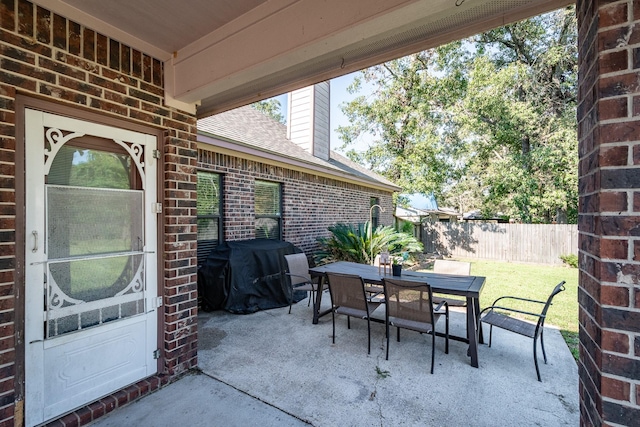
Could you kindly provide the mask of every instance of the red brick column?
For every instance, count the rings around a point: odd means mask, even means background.
[[[197,260],[196,187],[197,183],[196,166],[197,161],[196,118],[174,112],[171,119],[165,122],[175,130],[167,132],[164,149],[165,153],[164,194],[165,205],[164,212],[164,269],[165,274],[164,321],[165,368],[170,375],[179,374],[197,365]]]
[[[580,339],[580,377],[581,425],[637,425],[640,414],[640,261],[640,157],[640,4],[636,1],[599,1],[579,0],[577,9],[579,24],[579,101],[578,109],[580,214],[579,223],[580,284],[579,295]]]
[[[50,102],[73,116],[84,114],[116,120],[128,126],[143,126],[154,134],[165,135],[159,145],[163,151],[163,168],[157,180],[164,209],[160,220],[163,233],[159,246],[163,249],[158,280],[158,288],[164,304],[159,311],[158,347],[161,351],[159,373],[69,414],[52,425],[83,425],[164,385],[197,364],[196,216],[196,120],[194,116],[165,105],[162,61],[72,20],[54,13],[27,0],[0,0],[0,318],[0,427],[20,425],[23,421],[25,376],[23,335],[24,321],[24,222],[22,177],[23,153],[17,154],[24,141],[16,140],[18,98]]]

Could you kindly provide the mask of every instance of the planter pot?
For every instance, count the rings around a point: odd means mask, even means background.
[[[392,275],[395,276],[401,276],[402,266],[400,265],[392,265]]]

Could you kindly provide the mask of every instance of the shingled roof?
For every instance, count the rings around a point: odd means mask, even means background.
[[[276,156],[283,162],[295,160],[299,164],[307,164],[315,170],[320,168],[328,174],[335,175],[336,179],[344,180],[345,177],[352,177],[358,180],[386,188],[391,191],[399,191],[400,187],[383,177],[350,160],[334,151],[330,151],[330,159],[326,161],[313,155],[290,140],[286,138],[287,130],[286,126],[272,119],[261,112],[249,106],[243,107],[198,120],[197,127],[199,136],[198,141],[207,144],[215,145],[216,140],[230,142],[237,146],[236,150],[243,153],[243,148],[251,148],[270,155],[270,159]],[[209,138],[200,138],[205,135]]]

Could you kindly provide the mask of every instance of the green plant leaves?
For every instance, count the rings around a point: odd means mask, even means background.
[[[316,262],[320,264],[336,261],[348,261],[366,264],[372,264],[375,258],[381,251],[388,250],[390,254],[400,256],[404,253],[421,252],[423,248],[422,244],[413,236],[406,233],[400,232],[389,226],[380,226],[372,231],[369,221],[364,223],[352,224],[338,223],[327,228],[331,233],[330,238],[318,238],[321,248],[314,256]]]

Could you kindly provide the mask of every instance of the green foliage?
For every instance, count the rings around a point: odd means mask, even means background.
[[[359,97],[342,107],[351,125],[337,128],[346,148],[363,134],[373,135],[373,144],[364,153],[348,152],[350,158],[368,166],[403,187],[405,193],[434,193],[437,199],[464,212],[477,209],[491,216],[502,214],[525,223],[577,222],[577,128],[576,117],[577,71],[577,27],[574,7],[570,7],[502,27],[477,36],[382,64],[363,71],[349,89],[356,93],[365,81],[375,89],[371,97]]]
[[[574,268],[578,268],[578,256],[574,254],[567,254],[565,255],[561,255],[560,258],[563,262],[569,266]]]
[[[133,166],[130,158],[127,154],[114,153],[92,149],[84,149],[67,144],[62,147],[54,159],[49,178],[49,184],[64,185],[98,188],[130,189],[131,170]]]
[[[392,265],[402,265],[409,260],[409,253],[407,252],[403,252],[399,255],[397,255],[391,256],[391,259]]]
[[[414,224],[408,221],[403,221],[401,227],[400,231],[407,234],[413,234],[414,228]]]
[[[254,109],[261,111],[261,112],[274,120],[284,124],[285,120],[284,116],[281,112],[281,105],[279,100],[275,98],[270,99],[261,101],[251,104]]]
[[[384,379],[390,376],[390,371],[386,370],[383,370],[378,366],[375,367],[377,377],[380,379]]]
[[[470,66],[468,91],[460,107],[460,131],[465,141],[470,141],[465,152],[467,166],[479,180],[480,186],[474,188],[482,204],[481,210],[506,213],[517,220],[530,223],[577,222],[577,126],[575,122],[577,70],[576,29],[575,16],[571,10],[567,9],[516,23],[482,34],[474,39],[475,45],[483,47]]]
[[[316,262],[320,264],[336,261],[348,261],[366,264],[372,264],[375,256],[384,250],[388,250],[391,255],[399,255],[403,253],[418,252],[423,250],[422,244],[412,235],[396,231],[392,226],[380,226],[371,233],[370,222],[365,223],[353,224],[338,223],[328,228],[332,235],[327,238],[319,238],[320,249],[314,256]]]
[[[342,126],[337,129],[346,148],[362,134],[369,133],[375,137],[375,144],[362,154],[351,151],[346,154],[352,159],[366,165],[400,185],[408,193],[420,192],[425,194],[433,192],[439,197],[443,183],[447,181],[449,171],[456,169],[448,150],[455,149],[454,145],[441,144],[442,140],[454,135],[446,131],[453,118],[446,109],[456,97],[451,93],[461,93],[463,82],[456,73],[438,78],[429,73],[441,57],[434,51],[425,51],[364,70],[361,76],[357,77],[349,90],[355,93],[364,80],[376,88],[372,97],[359,97],[341,108],[350,121],[350,126]]]
[[[579,335],[577,332],[573,332],[565,330],[561,330],[560,332],[568,346],[576,362],[579,362]]]
[[[197,211],[199,216],[210,215],[218,215],[220,210],[220,175],[205,171],[197,171]]]

